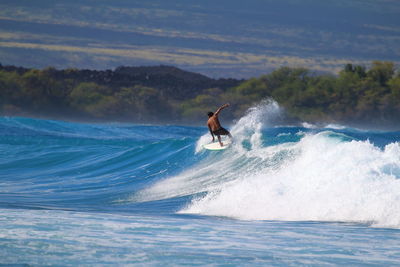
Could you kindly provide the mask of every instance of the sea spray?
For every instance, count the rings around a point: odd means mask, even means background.
[[[223,185],[218,189],[201,199],[195,200],[185,209],[180,212],[229,217],[238,219],[253,220],[322,221],[365,222],[377,226],[400,227],[400,148],[399,143],[392,143],[381,149],[366,141],[342,141],[340,136],[336,137],[329,132],[322,132],[317,134],[308,134],[291,149],[301,151],[293,161],[287,161],[276,170],[267,167],[261,172],[249,172],[243,177],[239,178],[228,186]]]
[[[235,141],[239,144],[246,140],[249,140],[252,148],[260,148],[262,144],[261,141],[261,130],[265,127],[269,126],[280,117],[282,113],[282,109],[277,102],[271,99],[266,99],[257,105],[250,108],[246,113],[246,115],[239,119],[236,124],[232,127],[231,132],[235,137]]]
[[[231,129],[234,142],[231,149],[225,152],[223,157],[220,153],[210,153],[206,159],[200,162],[194,167],[179,174],[156,183],[150,187],[143,190],[135,194],[131,199],[135,201],[149,201],[177,197],[206,192],[210,192],[220,187],[221,183],[225,185],[237,179],[238,175],[241,176],[249,170],[259,169],[260,164],[263,165],[260,159],[260,155],[252,155],[255,150],[250,148],[253,147],[262,150],[262,129],[267,126],[279,117],[281,113],[281,109],[275,101],[269,100],[265,100],[258,105],[249,109],[246,113]],[[208,132],[199,138],[196,144],[195,153],[203,151],[202,146],[210,139]],[[250,150],[245,146],[249,142]],[[275,161],[271,160],[270,162],[264,161],[268,164]],[[275,153],[270,155],[274,157]],[[262,157],[266,156],[263,153]]]
[[[230,131],[234,137],[234,141],[237,145],[234,147],[243,151],[241,146],[244,141],[250,141],[250,146],[261,147],[261,130],[265,127],[270,126],[282,117],[283,109],[279,106],[277,102],[271,99],[265,99],[259,103],[259,104],[248,109],[243,117],[242,117],[232,126]],[[203,145],[209,143],[209,132],[200,137],[196,144],[196,153],[200,153],[203,149]]]

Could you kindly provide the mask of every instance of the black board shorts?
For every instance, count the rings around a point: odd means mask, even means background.
[[[228,131],[224,128],[221,127],[220,129],[213,131],[213,134],[218,136],[219,135],[228,135],[230,134],[229,131]]]

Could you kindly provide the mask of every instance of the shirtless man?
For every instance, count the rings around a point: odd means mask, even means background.
[[[232,137],[229,131],[222,127],[221,126],[219,121],[218,116],[221,110],[229,106],[229,104],[224,104],[224,105],[217,109],[216,113],[210,112],[207,113],[209,118],[207,122],[207,125],[211,134],[213,139],[212,142],[216,141],[214,135],[216,135],[221,146],[222,148],[223,144],[220,136],[223,135],[228,135],[230,139]]]

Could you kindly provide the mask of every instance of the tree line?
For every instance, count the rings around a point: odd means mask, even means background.
[[[201,111],[217,104],[216,102],[230,102],[233,108],[235,117],[239,116],[250,106],[265,98],[272,98],[284,107],[289,117],[302,121],[340,123],[355,125],[370,125],[388,127],[399,125],[400,119],[400,73],[392,62],[375,61],[368,67],[349,64],[345,65],[338,75],[326,74],[317,74],[305,68],[298,68],[282,67],[269,74],[247,80],[236,86],[224,91],[212,89],[205,93],[183,102],[184,111],[188,115],[193,116]]]
[[[160,123],[165,122],[182,123],[187,119],[182,116],[181,103],[202,93],[208,88],[219,88],[224,91],[232,87],[239,85],[242,80],[228,79],[212,79],[200,74],[184,71],[174,67],[166,66],[136,67],[119,67],[114,70],[107,70],[103,71],[70,69],[60,70],[51,67],[40,70],[11,66],[0,66],[0,114],[5,115],[35,116],[79,120],[114,120],[147,123]]]
[[[246,80],[228,79],[212,79],[202,75],[167,66],[145,67],[120,67],[114,70],[100,71],[71,69],[59,70],[48,68],[42,70],[19,68],[11,66],[0,66],[0,111],[2,115],[22,115],[69,119],[95,120],[113,120],[146,123],[172,123],[195,124],[203,123],[206,118],[206,111],[213,111],[223,103],[227,102],[231,104],[230,112],[223,115],[230,120],[240,118],[248,108],[266,98],[272,98],[285,108],[288,117],[296,120],[314,122],[332,122],[352,124],[367,124],[381,126],[392,126],[400,122],[400,75],[393,62],[373,61],[369,67],[347,64],[337,75],[316,73],[304,68],[282,67],[268,74]]]

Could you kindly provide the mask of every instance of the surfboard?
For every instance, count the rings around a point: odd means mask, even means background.
[[[222,148],[218,141],[216,142],[211,143],[203,145],[204,148],[208,150],[215,150],[213,151],[223,150],[227,148],[231,145],[231,141],[227,140],[225,140],[221,142],[223,142],[223,144]]]

